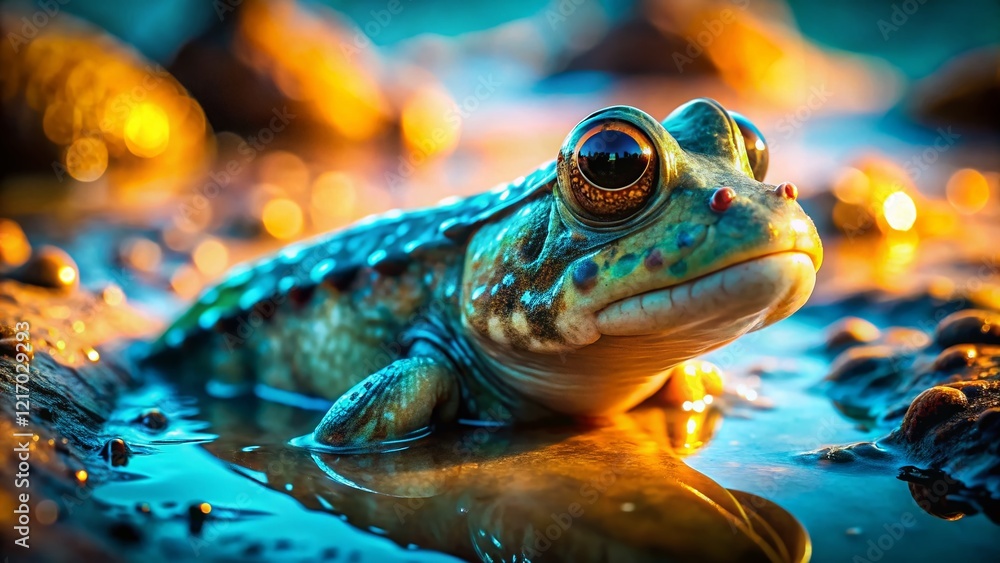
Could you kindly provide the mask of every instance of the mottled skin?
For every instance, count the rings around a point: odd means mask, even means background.
[[[810,295],[823,252],[815,229],[787,188],[762,184],[767,152],[750,122],[736,120],[714,101],[702,99],[681,106],[661,124],[636,108],[609,107],[585,119],[568,136],[556,160],[521,180],[487,193],[424,210],[391,213],[283,250],[276,256],[238,271],[210,291],[161,338],[160,354],[179,347],[210,363],[217,379],[232,383],[254,381],[283,389],[337,400],[314,434],[319,441],[336,446],[354,447],[411,436],[436,423],[465,419],[502,423],[560,415],[593,416],[626,411],[651,395],[665,383],[671,367],[793,313]],[[649,162],[641,177],[623,189],[605,189],[590,182],[577,163],[577,151],[584,140],[608,129],[637,138]],[[733,190],[726,209],[709,206],[720,188]],[[760,140],[748,151],[743,137]]]

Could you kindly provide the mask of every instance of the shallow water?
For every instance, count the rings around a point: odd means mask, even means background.
[[[815,384],[827,372],[827,360],[805,352],[823,343],[823,332],[813,325],[807,311],[754,335],[747,335],[745,344],[757,352],[734,363],[735,369],[760,363],[759,353],[775,359],[777,366],[797,374],[778,373],[764,379],[761,392],[778,406],[771,410],[755,411],[750,419],[728,417],[720,427],[709,445],[685,461],[725,486],[746,490],[772,500],[795,515],[807,527],[814,545],[814,561],[848,561],[856,556],[872,561],[952,560],[993,561],[1000,552],[1000,531],[986,517],[974,516],[950,522],[925,513],[911,497],[906,483],[896,479],[896,468],[825,465],[799,458],[796,454],[824,446],[876,439],[886,434],[886,428],[865,429],[840,415]],[[870,540],[880,547],[871,551]]]
[[[786,321],[747,337],[707,357],[729,373],[729,385],[754,401],[730,399],[722,417],[714,408],[702,413],[648,407],[605,428],[585,427],[518,431],[468,428],[442,433],[400,447],[405,451],[354,455],[318,454],[288,444],[290,439],[308,433],[323,414],[314,401],[303,408],[253,397],[215,399],[196,389],[181,389],[193,397],[179,400],[168,387],[150,387],[128,398],[119,413],[122,424],[108,427],[138,450],[144,442],[150,447],[95,490],[94,498],[141,529],[149,541],[135,544],[136,552],[161,551],[169,558],[324,558],[332,560],[439,560],[451,558],[422,548],[432,547],[474,557],[458,544],[471,532],[453,530],[460,516],[481,515],[483,506],[502,512],[496,517],[501,527],[583,496],[582,490],[561,494],[560,466],[572,467],[578,440],[593,462],[567,471],[594,474],[596,485],[616,457],[662,455],[664,461],[617,482],[615,506],[662,505],[643,522],[670,519],[670,479],[689,480],[695,489],[710,490],[715,484],[759,495],[787,510],[809,530],[816,561],[857,560],[897,561],[935,557],[990,561],[1000,549],[998,529],[981,515],[948,522],[923,512],[911,498],[906,483],[895,478],[896,467],[825,465],[799,455],[826,445],[877,439],[886,428],[866,429],[840,415],[816,385],[828,369],[828,359],[817,352],[824,339],[825,315],[806,310]],[[571,528],[561,542],[574,542],[589,550],[610,548],[606,536],[630,514],[596,514],[601,530]],[[170,421],[160,434],[129,424],[144,407],[159,407]],[[732,530],[703,525],[695,543],[734,542]],[[490,462],[537,451],[540,465],[504,467]],[[631,536],[633,542],[655,542],[666,527],[651,526]],[[428,506],[422,498],[436,495],[444,501]],[[202,502],[212,505],[207,517],[201,518]],[[553,443],[570,449],[545,453]],[[532,480],[544,484],[540,491],[529,490]],[[496,483],[475,474],[480,468]],[[489,550],[473,546],[484,559]],[[521,487],[522,497],[507,494]]]

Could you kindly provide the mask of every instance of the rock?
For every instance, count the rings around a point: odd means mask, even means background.
[[[946,348],[959,344],[979,344],[1000,345],[1000,313],[976,309],[968,309],[951,314],[940,322],[935,333],[935,341],[939,347]]]
[[[840,352],[847,348],[861,344],[868,344],[878,339],[882,333],[873,323],[857,317],[846,317],[833,325],[828,329],[825,347],[827,352]]]
[[[71,560],[119,560],[119,554],[103,539],[113,523],[90,503],[64,504],[88,496],[95,482],[102,480],[110,468],[98,457],[107,438],[101,435],[103,425],[112,412],[117,397],[136,383],[121,361],[117,351],[131,338],[148,337],[158,326],[125,306],[112,306],[91,292],[48,289],[7,280],[0,282],[0,333],[5,344],[0,347],[0,435],[28,432],[34,436],[30,467],[31,502],[36,506],[47,499],[57,503],[67,516],[48,526],[34,525],[31,529],[31,556],[40,561]],[[14,475],[18,466],[13,448],[0,448],[0,498],[9,498],[26,491],[16,488]],[[15,343],[18,331],[28,333],[34,354],[28,359],[29,375],[26,379],[16,352],[6,345],[7,339]],[[18,424],[14,395],[27,393],[31,404],[25,426]],[[11,546],[16,533],[11,526],[0,528],[0,543]],[[103,350],[99,360],[92,354],[98,347]]]
[[[64,250],[51,246],[42,246],[22,268],[11,274],[11,277],[24,283],[44,288],[64,290],[70,290],[79,286],[79,272],[76,263]]]
[[[161,432],[167,427],[168,423],[167,417],[158,409],[153,408],[145,411],[138,416],[135,421],[136,423],[153,432]]]
[[[101,451],[101,457],[113,467],[126,466],[132,452],[124,440],[120,438],[116,438],[106,442]]]
[[[857,346],[846,350],[836,359],[827,378],[829,395],[846,414],[896,428],[876,443],[897,455],[898,460],[924,468],[903,471],[900,478],[908,481],[915,500],[929,513],[948,519],[981,511],[992,517],[1000,518],[1000,481],[994,477],[1000,472],[1000,369],[1000,314],[982,309],[966,309],[944,316],[936,327],[933,338],[914,348],[881,344]],[[826,459],[853,462],[856,445],[823,449]],[[947,476],[950,485],[934,493],[929,490],[940,478],[926,479],[930,473]]]

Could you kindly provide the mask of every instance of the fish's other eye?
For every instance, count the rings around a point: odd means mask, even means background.
[[[744,140],[746,151],[754,178],[761,183],[766,175],[769,161],[769,153],[766,141],[758,128],[750,121],[745,117],[738,113],[734,112],[729,112],[731,116],[736,123]]]
[[[594,124],[580,137],[573,154],[574,162],[570,170],[570,203],[579,216],[587,221],[605,223],[625,220],[642,210],[651,198],[655,187],[657,154],[648,136],[637,127],[624,121],[609,120]]]

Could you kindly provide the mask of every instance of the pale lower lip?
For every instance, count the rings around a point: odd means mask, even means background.
[[[599,311],[596,316],[598,330],[605,335],[624,336],[671,332],[710,333],[717,328],[727,328],[743,323],[749,328],[758,328],[787,316],[799,308],[809,296],[815,283],[815,266],[809,255],[798,250],[772,254],[731,266],[685,283],[631,297],[615,302]]]

